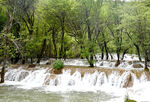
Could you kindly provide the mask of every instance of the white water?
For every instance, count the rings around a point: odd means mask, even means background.
[[[137,69],[135,70],[143,70],[144,68],[144,64],[143,62],[139,62],[138,56],[134,54],[130,55],[131,54],[126,54],[123,61],[121,61],[120,65],[117,67],[115,67],[116,59],[117,61],[117,56],[116,54],[112,54],[113,58],[114,59],[109,59],[111,58],[110,55],[108,60],[101,60],[101,55],[98,55],[97,53],[96,57],[95,61],[96,59],[96,61],[94,65],[97,67],[110,68],[108,69],[113,68],[111,69],[116,68],[127,70],[135,69],[133,70]],[[89,65],[86,59],[67,59],[64,61],[65,65],[78,66],[89,66]],[[139,64],[142,66],[139,68],[133,68],[133,65],[137,65],[135,64]],[[44,64],[49,61],[44,61],[42,62],[40,63],[42,64]],[[148,67],[149,67],[150,70],[150,62]],[[105,57],[107,56],[104,56],[104,59],[106,59]],[[143,58],[142,59],[143,61]]]
[[[71,70],[63,70],[63,74],[57,75],[52,75],[48,72],[50,71],[49,69],[39,68],[36,70],[25,70],[20,67],[19,69],[9,69],[5,76],[6,80],[7,80],[5,84],[4,82],[4,85],[17,85],[18,88],[28,89],[37,88],[42,88],[44,91],[49,92],[60,92],[75,91],[84,92],[93,91],[91,92],[103,91],[109,94],[117,96],[119,98],[116,98],[108,102],[122,102],[124,101],[124,97],[128,94],[130,98],[138,101],[139,102],[146,101],[150,101],[150,97],[148,97],[148,96],[150,92],[150,83],[147,78],[145,74],[142,75],[140,79],[137,79],[135,74],[130,72],[131,71],[126,71],[121,75],[117,72],[112,72],[107,78],[106,73],[102,72],[100,73],[96,71],[94,74],[85,73],[83,77],[81,77],[81,73],[77,71],[71,75]],[[133,82],[133,87],[129,88],[123,88],[123,85],[126,83],[127,79],[130,74],[131,74]]]

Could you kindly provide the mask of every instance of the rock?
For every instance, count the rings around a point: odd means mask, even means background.
[[[50,84],[50,80],[52,80],[56,78],[56,75],[54,74],[50,75],[47,75],[44,82],[44,85],[49,85]]]
[[[149,82],[150,80],[150,72],[146,71],[144,71],[145,74],[148,80]]]
[[[28,68],[35,68],[37,66],[34,64],[30,64],[29,66],[28,64]]]
[[[115,67],[118,67],[120,65],[120,61],[117,61],[115,65]]]
[[[99,65],[102,66],[103,66],[103,62]]]
[[[130,73],[127,77],[126,81],[123,86],[123,88],[132,87],[133,86],[133,82],[132,75]]]
[[[53,59],[49,60],[46,64],[47,65],[52,65],[53,64],[55,60],[54,59],[52,60]]]
[[[142,68],[144,67],[140,64],[135,64],[134,63],[133,68]]]
[[[26,78],[29,74],[29,72],[21,72],[21,74],[18,79],[18,81],[20,81],[24,79],[25,79],[25,76]]]
[[[50,79],[50,75],[47,75],[45,78],[44,85],[49,85]]]
[[[128,64],[131,65],[132,63],[132,61],[129,61]]]
[[[55,73],[54,75],[53,73],[51,76],[50,74],[50,79],[55,79],[56,77]]]
[[[58,69],[54,69],[50,70],[50,73],[53,74],[62,74],[62,69],[56,70]]]

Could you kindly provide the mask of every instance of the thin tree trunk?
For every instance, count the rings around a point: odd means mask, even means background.
[[[5,71],[5,66],[3,66],[1,73],[1,79],[0,83],[4,83],[5,79],[4,81]]]
[[[148,71],[149,71],[148,66],[148,59],[146,55],[145,57],[145,69],[143,70]]]
[[[117,61],[115,65],[115,67],[118,67],[120,64],[120,53],[121,52],[117,51]]]
[[[6,37],[5,39],[5,44],[6,42],[5,47],[6,47],[4,53],[4,59],[2,60],[4,60],[2,69],[1,74],[1,79],[0,83],[4,83],[5,79],[4,76],[5,78],[5,71],[7,59],[7,55],[8,51],[7,47],[8,43],[7,45],[8,42],[6,41],[8,41]]]
[[[64,56],[64,35],[65,31],[64,33],[65,27],[64,25],[65,19],[64,15],[62,19],[62,25],[61,23],[62,28],[62,32],[61,43],[60,54],[59,52],[60,56],[58,57],[63,58]]]
[[[124,50],[121,60],[123,60],[125,55],[129,49],[130,48],[128,48]]]
[[[133,45],[136,47],[136,48],[139,60],[140,61],[142,61],[140,53],[140,49],[138,45],[136,44]]]
[[[31,57],[30,56],[31,64],[33,64],[33,58]]]
[[[40,63],[40,61],[43,55],[44,51],[46,47],[46,39],[44,39],[42,46],[42,48],[39,56],[38,57],[37,63]]]
[[[133,44],[135,47],[136,48],[139,59],[139,61],[142,61],[140,53],[140,49],[138,45],[137,44],[133,42]],[[130,36],[128,32],[126,32],[126,33],[132,42],[132,37]]]
[[[107,46],[106,42],[104,40],[104,45],[106,53],[106,60],[108,60],[109,56]]]
[[[57,48],[55,38],[55,32],[54,27],[52,31],[52,36],[54,48],[55,59],[57,59]]]
[[[104,47],[102,47],[102,49],[101,60],[105,59],[104,58]]]
[[[92,43],[92,38],[90,24],[88,19],[89,15],[89,12],[90,11],[86,10],[86,19],[87,17],[86,24],[88,32],[88,39],[90,42],[88,43]],[[90,67],[94,67],[94,61],[93,63],[94,60],[93,51],[94,53],[93,48],[93,43],[89,48],[89,57],[88,55]]]
[[[22,64],[25,64],[26,61],[24,57],[22,59]]]

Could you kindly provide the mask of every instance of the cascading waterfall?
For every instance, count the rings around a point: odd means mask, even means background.
[[[21,68],[17,69],[11,69],[7,71],[5,75],[5,79],[8,81],[11,81],[18,82],[23,85],[26,85],[34,87],[42,87],[46,86],[51,87],[51,86],[60,87],[72,87],[85,88],[89,89],[91,87],[100,88],[98,87],[105,86],[111,86],[121,88],[131,86],[129,87],[134,86],[134,84],[145,82],[148,80],[145,74],[143,73],[140,78],[137,78],[135,74],[130,71],[126,71],[121,74],[119,72],[115,71],[108,75],[107,76],[105,72],[100,72],[96,71],[92,74],[88,73],[84,73],[84,75],[80,75],[82,74],[78,71],[73,72],[75,73],[71,73],[71,70],[63,70],[63,73],[57,75],[48,73],[51,71],[49,69],[45,69],[31,70],[25,70]]]

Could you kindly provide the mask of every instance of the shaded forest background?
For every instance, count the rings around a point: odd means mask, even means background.
[[[137,54],[141,62],[143,57],[145,61],[145,68],[147,68],[147,64],[150,59],[150,1],[148,0],[131,1],[129,2],[121,0],[0,0],[0,62],[3,62],[4,67],[8,61],[14,64],[18,63],[20,60],[24,65],[30,58],[30,63],[36,62],[39,63],[42,58],[53,58],[57,59],[76,58],[86,58],[91,67],[94,67],[95,57],[96,54],[101,54],[101,60],[107,60],[111,58],[113,53],[117,53],[117,60],[116,65],[120,63],[120,60],[123,60],[125,53],[133,54]],[[105,54],[106,58],[103,58]]]

